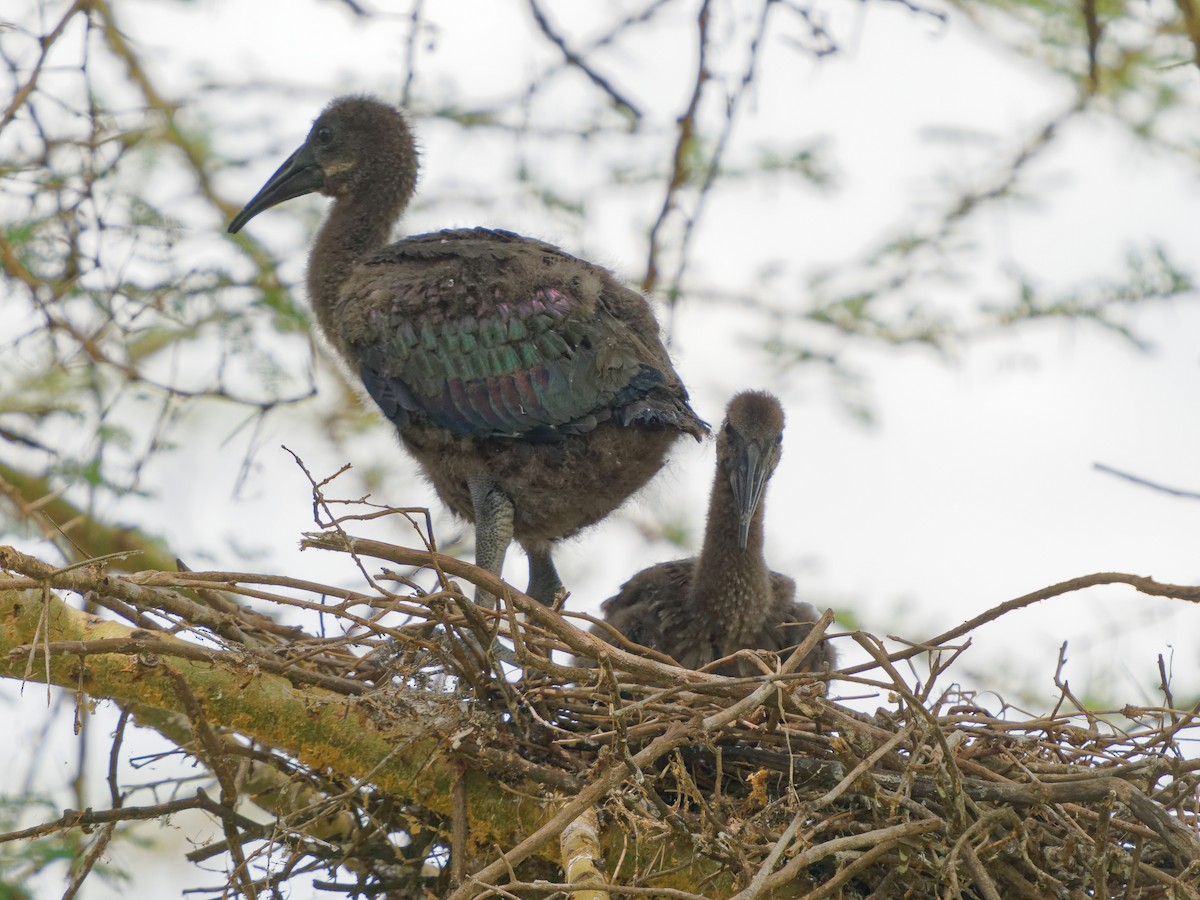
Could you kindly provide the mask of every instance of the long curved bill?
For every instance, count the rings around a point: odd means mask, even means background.
[[[770,473],[770,468],[759,447],[751,442],[739,443],[736,450],[735,465],[731,478],[733,491],[738,511],[738,543],[741,550],[746,550],[751,522],[762,498],[763,490]]]
[[[259,191],[233,219],[227,229],[230,234],[236,233],[251,219],[263,211],[284,201],[320,190],[325,184],[325,175],[306,143],[293,153],[279,168]]]

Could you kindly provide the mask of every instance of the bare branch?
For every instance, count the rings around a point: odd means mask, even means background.
[[[1150,488],[1154,490],[1174,496],[1189,499],[1200,499],[1200,492],[1195,492],[1169,487],[1112,467],[1102,463],[1096,462],[1092,467],[1097,471],[1124,479],[1138,485]]]
[[[621,93],[614,88],[609,80],[603,76],[579,54],[569,48],[565,39],[553,28],[536,0],[528,0],[530,9],[536,23],[544,36],[559,49],[568,64],[578,69],[610,98],[612,102],[628,114],[633,120],[642,119],[642,114],[638,108]]]

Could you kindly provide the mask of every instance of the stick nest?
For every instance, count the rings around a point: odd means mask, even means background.
[[[534,824],[484,820],[478,785],[465,776],[430,793],[381,789],[371,773],[351,779],[295,749],[254,743],[253,764],[305,787],[288,802],[265,803],[288,826],[270,834],[226,829],[227,843],[191,854],[197,860],[242,841],[251,861],[276,859],[261,887],[322,867],[332,875],[321,887],[357,896],[406,897],[567,896],[572,858],[591,862],[587,896],[732,897],[1198,898],[1200,763],[1188,756],[1200,726],[1195,698],[1178,705],[1164,676],[1162,706],[1089,711],[1062,682],[1057,708],[1037,718],[953,685],[953,667],[972,628],[1011,609],[1094,584],[1127,582],[1144,591],[1195,602],[1200,591],[1117,574],[1089,576],[1020,598],[937,638],[890,654],[879,639],[859,631],[837,638],[865,649],[869,662],[815,675],[793,671],[812,645],[833,633],[828,612],[800,647],[787,655],[747,654],[763,674],[739,679],[681,669],[658,657],[605,644],[586,632],[585,616],[546,609],[474,567],[448,556],[357,539],[336,528],[307,536],[305,547],[349,554],[369,590],[351,590],[268,576],[186,572],[119,575],[84,569],[54,571],[12,552],[3,564],[47,586],[114,598],[109,609],[127,616],[136,605],[143,634],[152,614],[201,638],[206,650],[249,670],[275,672],[300,687],[355,699],[383,732],[431,735],[449,771],[484,774],[490,793],[541,813]],[[263,603],[321,610],[324,632],[319,636],[262,615]],[[496,611],[476,607],[455,580],[466,579],[502,597]],[[885,705],[870,715],[830,699],[879,693]],[[417,567],[437,573],[437,591],[414,586]],[[207,722],[223,735],[244,734],[240,729]],[[185,594],[201,598],[189,615]],[[594,821],[582,838],[570,829]],[[174,599],[154,608],[156,592]]]

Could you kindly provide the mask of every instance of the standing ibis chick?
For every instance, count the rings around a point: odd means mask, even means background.
[[[309,296],[320,328],[400,434],[442,501],[456,514],[475,523],[476,563],[499,576],[508,546],[515,537],[530,557],[529,595],[549,605],[561,585],[551,557],[551,544],[603,519],[659,471],[670,446],[684,433],[700,439],[709,429],[694,413],[660,338],[658,325],[643,296],[621,285],[606,269],[575,258],[552,245],[504,231],[482,229],[448,230],[387,242],[392,228],[412,198],[417,175],[417,152],[405,117],[393,107],[363,96],[335,99],[315,121],[307,138],[228,226],[233,234],[260,212],[286,200],[317,191],[335,200],[311,250],[307,275]]]
[[[804,640],[818,616],[811,604],[796,601],[794,580],[768,568],[763,551],[764,490],[780,458],[784,417],[780,402],[769,393],[746,391],[735,396],[728,406],[725,421],[717,437],[717,462],[701,556],[653,565],[630,578],[617,595],[603,602],[605,620],[633,642],[666,653],[688,668],[697,668],[743,649],[781,651]],[[834,650],[823,640],[803,662],[802,669],[810,671],[835,663]],[[744,665],[729,665],[717,671],[726,674],[758,674]],[[594,626],[593,633],[611,642],[604,629]]]

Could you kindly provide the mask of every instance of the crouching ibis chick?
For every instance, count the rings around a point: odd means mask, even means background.
[[[778,651],[801,643],[819,615],[811,604],[796,601],[794,580],[769,568],[763,553],[764,494],[780,457],[784,419],[781,403],[769,393],[746,391],[732,398],[717,438],[717,460],[702,551],[698,557],[657,564],[634,575],[602,607],[605,620],[632,641],[667,654],[686,667],[697,668],[744,649]],[[835,663],[835,653],[827,641],[822,641],[803,663],[802,670],[813,671]],[[744,662],[719,669],[722,674],[758,674]],[[593,633],[611,641],[602,629],[594,626]]]

